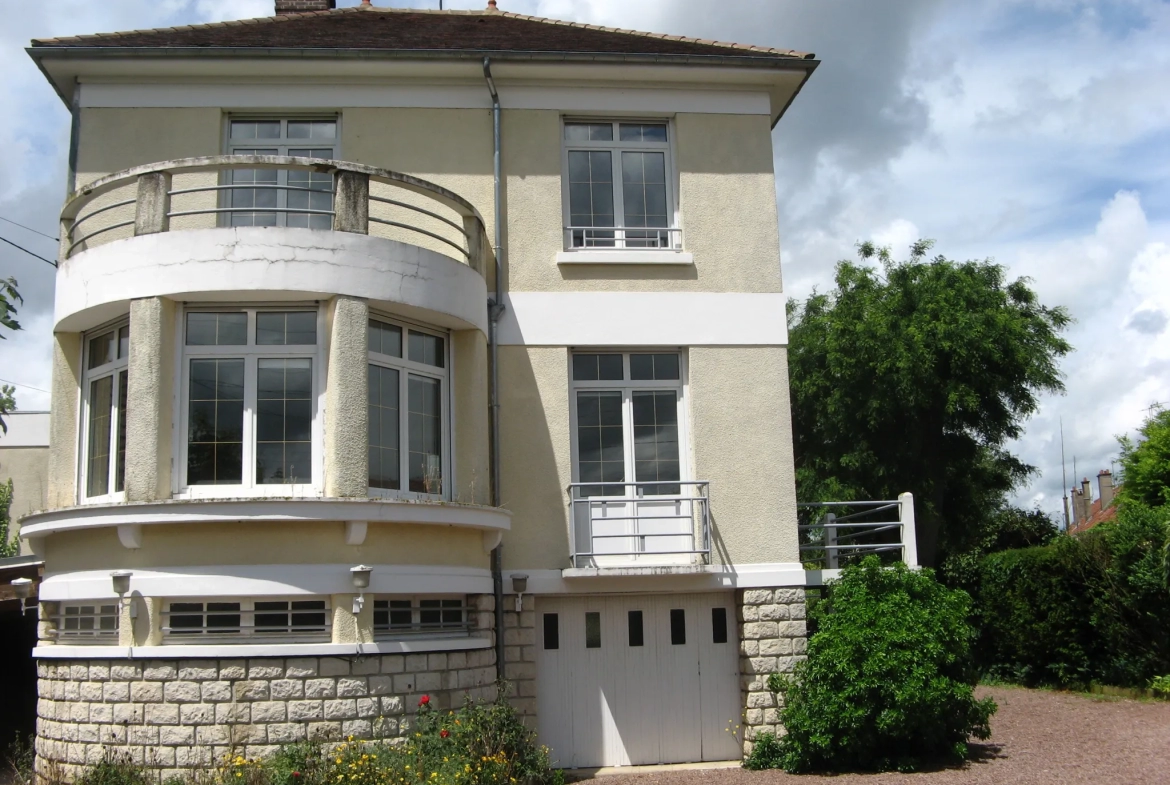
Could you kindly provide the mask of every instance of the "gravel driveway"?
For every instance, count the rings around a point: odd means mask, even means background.
[[[976,757],[964,767],[909,774],[789,775],[778,771],[750,772],[737,768],[655,772],[607,777],[599,785],[776,785],[864,785],[979,783],[1043,785],[1122,785],[1147,783],[1170,784],[1170,703],[1109,699],[1006,687],[978,688],[979,697],[992,695],[1000,708],[992,718],[992,739],[972,746]]]

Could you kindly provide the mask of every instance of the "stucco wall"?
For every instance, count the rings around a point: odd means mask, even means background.
[[[10,537],[15,537],[17,530],[16,522],[21,516],[46,507],[48,491],[48,479],[49,447],[14,447],[12,448],[0,448],[0,484],[11,478],[13,485],[13,497],[9,512],[11,524],[9,531]]]
[[[171,491],[175,333],[175,303],[169,299],[156,297],[132,301],[130,309],[130,353],[128,361],[126,435],[126,501],[153,501],[170,497]]]
[[[690,460],[694,479],[709,480],[713,526],[713,563],[797,562],[795,495],[785,349],[780,347],[694,347],[687,350],[689,367],[688,406]],[[508,379],[501,392],[502,502],[513,511],[512,529],[505,537],[505,567],[558,569],[568,566],[566,489],[571,481],[571,461],[567,349],[510,347],[500,348],[501,377]]]
[[[482,534],[477,530],[428,525],[370,523],[364,544],[356,546],[345,545],[345,523],[290,522],[258,523],[242,522],[143,526],[142,548],[128,550],[120,544],[115,528],[70,531],[54,534],[46,542],[46,562],[54,573],[102,569],[127,569],[169,566],[347,563],[434,565],[488,568],[488,556],[483,550]]]
[[[491,492],[488,381],[488,348],[485,334],[474,330],[452,332],[454,401],[453,423],[455,435],[454,448],[455,483],[452,498],[460,503],[489,504]]]
[[[327,308],[328,364],[325,411],[325,472],[324,483],[326,496],[351,497],[365,497],[368,493],[368,451],[359,447],[368,439],[368,382],[368,304],[365,300],[349,297],[335,297]]]
[[[81,371],[81,335],[76,333],[55,333],[51,384],[52,394],[52,405],[50,417],[50,442],[47,471],[48,485],[46,509],[55,509],[76,504],[78,443],[78,429]]]

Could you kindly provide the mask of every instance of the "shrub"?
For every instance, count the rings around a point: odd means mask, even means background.
[[[154,785],[154,778],[150,776],[146,769],[140,765],[133,763],[128,754],[120,755],[107,748],[101,761],[87,769],[83,773],[76,781],[76,785]]]
[[[1150,683],[1150,689],[1156,697],[1170,699],[1170,674],[1153,678]]]
[[[876,558],[868,557],[858,565],[845,568],[839,581],[832,583],[827,598],[812,611],[820,628],[809,640],[808,659],[798,664],[793,678],[778,677],[769,682],[785,695],[780,720],[788,731],[779,741],[761,739],[757,746],[763,748],[751,763],[775,762],[788,771],[830,770],[913,770],[930,760],[960,761],[966,758],[968,737],[988,738],[990,716],[997,708],[992,700],[976,700],[972,691],[978,675],[969,649],[975,633],[968,623],[969,597],[963,591],[947,589],[936,581],[930,571],[913,572],[900,564],[883,569]]]

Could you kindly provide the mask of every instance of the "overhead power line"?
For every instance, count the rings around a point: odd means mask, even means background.
[[[34,233],[51,240],[58,242],[60,238],[57,238],[10,219],[0,216],[0,221],[4,221],[11,224],[27,230]]]
[[[50,260],[23,247],[5,238],[0,237],[0,241],[12,246],[25,253],[49,264],[57,268],[56,262]]]
[[[50,391],[37,387],[8,380],[0,378],[0,383],[4,383],[9,384],[16,386],[51,394]]]

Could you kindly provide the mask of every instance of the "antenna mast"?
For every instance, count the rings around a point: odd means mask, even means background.
[[[1063,435],[1063,424],[1062,416],[1059,420],[1061,449],[1062,467],[1062,492],[1064,523],[1064,528],[1067,533],[1070,527],[1069,516],[1069,509],[1068,490],[1064,442]]]

